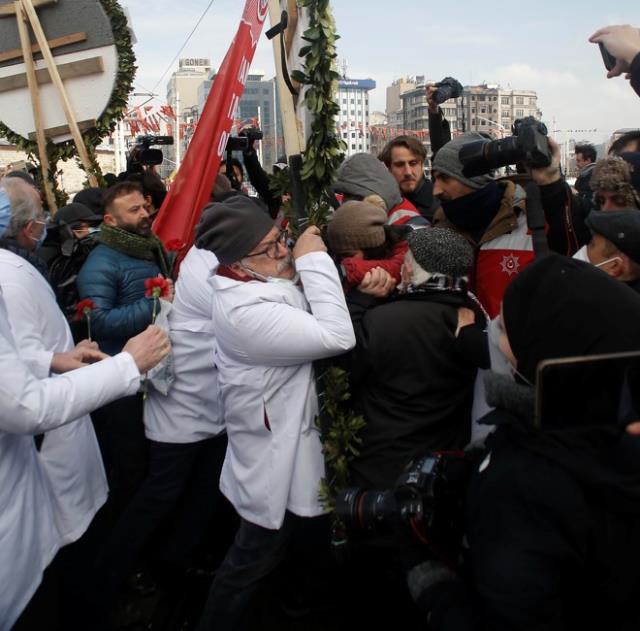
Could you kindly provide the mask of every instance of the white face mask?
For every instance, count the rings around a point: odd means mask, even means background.
[[[289,279],[277,277],[269,276],[265,276],[253,270],[244,266],[240,266],[244,271],[249,274],[255,278],[264,282],[285,285],[297,285],[300,279],[300,276],[298,272],[296,272],[293,278]]]
[[[589,263],[591,264],[591,262],[588,256],[588,247],[589,246],[585,245],[573,255],[574,259]],[[608,259],[597,264],[593,264],[597,269],[601,267],[616,260],[622,262],[622,260],[619,256],[615,256]]]
[[[589,263],[591,262],[588,256],[588,252],[587,245],[585,245],[577,251],[573,256],[574,259]]]

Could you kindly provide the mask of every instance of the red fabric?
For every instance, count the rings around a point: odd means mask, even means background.
[[[408,244],[404,241],[400,241],[394,248],[392,255],[388,259],[376,260],[368,260],[349,257],[342,260],[341,263],[345,273],[345,289],[347,290],[357,286],[362,282],[366,273],[376,267],[380,267],[386,271],[399,283],[401,279],[400,271],[403,263],[405,254],[408,248]]]
[[[193,242],[195,228],[202,210],[209,202],[212,189],[233,123],[233,115],[238,105],[268,10],[268,0],[247,0],[236,36],[219,69],[194,134],[177,175],[153,225],[155,233],[165,244],[173,240],[178,240],[185,244],[178,256],[177,264],[182,259]]]

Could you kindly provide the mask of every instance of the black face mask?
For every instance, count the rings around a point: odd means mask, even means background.
[[[456,228],[468,232],[473,232],[488,227],[491,222],[498,212],[503,194],[503,189],[495,182],[491,182],[478,190],[453,200],[441,200],[443,210],[447,218]]]

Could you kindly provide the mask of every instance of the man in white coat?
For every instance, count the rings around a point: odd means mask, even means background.
[[[312,361],[345,353],[356,344],[338,273],[315,226],[304,231],[291,253],[287,245],[287,237],[252,199],[240,196],[207,206],[197,229],[196,246],[212,251],[221,263],[216,275],[210,279],[213,286],[213,325],[216,337],[216,361],[224,418],[229,441],[219,487],[240,515],[241,523],[235,540],[216,575],[199,626],[200,630],[240,628],[258,583],[280,563],[297,519],[319,516],[324,512],[319,502],[319,483],[325,472],[319,433],[314,423],[318,408]]]
[[[10,629],[37,589],[45,569],[66,541],[56,527],[54,498],[49,481],[38,455],[33,435],[49,431],[84,417],[96,407],[136,391],[140,384],[140,376],[160,361],[170,350],[166,335],[157,327],[151,327],[128,342],[122,353],[89,366],[54,377],[38,380],[23,360],[16,345],[7,316],[5,303],[0,293],[0,369],[4,377],[0,382],[0,542],[0,631]],[[75,355],[55,354],[52,365],[58,369],[76,362]]]

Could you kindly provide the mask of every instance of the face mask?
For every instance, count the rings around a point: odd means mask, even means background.
[[[587,245],[585,245],[577,251],[573,256],[574,259],[588,263],[590,263],[590,261],[588,257],[588,254]]]
[[[30,235],[29,236],[36,244],[36,248],[40,248],[45,240],[47,235],[47,227],[46,222],[43,222],[39,221],[35,223],[40,223],[44,225],[41,235],[37,238]]]
[[[244,271],[249,274],[255,278],[264,282],[283,285],[297,285],[300,279],[300,275],[297,271],[292,279],[288,279],[277,277],[269,276],[265,276],[248,268],[244,266],[240,266]]]
[[[9,224],[11,216],[11,210],[10,201],[4,189],[0,189],[0,238],[4,234]]]

